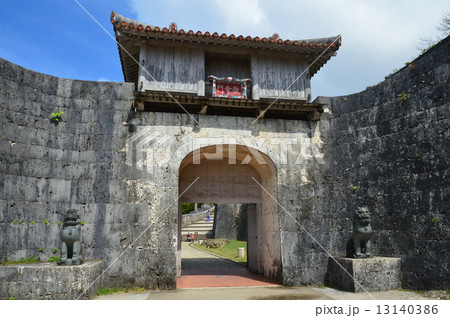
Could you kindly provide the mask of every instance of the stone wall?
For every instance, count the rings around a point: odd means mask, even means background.
[[[130,284],[152,288],[172,288],[176,286],[176,267],[179,213],[177,204],[180,166],[184,158],[195,149],[218,144],[236,144],[253,148],[268,156],[276,168],[276,197],[272,198],[261,192],[264,200],[273,203],[264,214],[266,223],[279,223],[280,232],[272,237],[281,248],[281,258],[274,267],[282,269],[280,281],[287,285],[320,284],[325,278],[328,256],[324,249],[335,255],[344,255],[346,242],[350,238],[353,214],[357,206],[367,205],[372,213],[374,254],[401,257],[404,288],[449,288],[447,248],[448,250],[449,155],[449,38],[406,67],[376,86],[354,95],[322,99],[328,104],[320,122],[268,119],[261,119],[254,123],[252,118],[159,113],[133,111],[133,84],[77,81],[57,78],[27,70],[0,59],[0,258],[15,259],[32,256],[48,259],[59,246],[60,223],[69,208],[77,209],[85,224],[82,228],[85,257],[89,259],[104,259],[107,270],[104,281],[106,287]],[[50,122],[50,113],[64,110],[63,122],[57,124]],[[146,159],[151,155],[158,164],[149,165]],[[403,91],[407,96],[404,101],[398,97]],[[269,240],[261,248],[269,251]]]
[[[101,275],[104,268],[104,261],[88,261],[81,265],[71,266],[59,266],[54,263],[45,263],[23,264],[0,266],[0,300],[13,298],[19,300],[62,300],[85,299],[91,299],[96,296],[98,290],[101,285]]]
[[[288,197],[295,197],[297,189],[288,187],[285,178],[289,175],[300,175],[304,169],[317,164],[311,153],[319,154],[316,143],[319,138],[316,124],[291,120],[263,119],[253,125],[253,118],[214,116],[190,116],[186,114],[133,112],[133,85],[128,83],[89,82],[57,78],[28,70],[4,60],[0,61],[0,258],[13,260],[33,256],[46,261],[56,249],[55,257],[60,255],[59,223],[68,209],[77,209],[84,224],[82,228],[85,259],[104,259],[107,270],[103,282],[107,287],[130,284],[152,288],[172,288],[176,287],[178,225],[178,180],[180,164],[187,155],[200,147],[228,143],[256,148],[271,157],[277,168],[276,179],[290,191],[283,193]],[[50,113],[64,110],[63,121],[58,124],[50,122]],[[156,165],[151,165],[139,156],[144,153],[148,156],[152,152]],[[304,165],[288,165],[301,157]],[[295,143],[288,149],[282,148],[286,142]],[[306,145],[307,151],[300,151],[300,144]],[[281,261],[277,260],[277,267],[281,269]],[[273,273],[281,278],[282,273]]]
[[[213,234],[215,238],[220,238],[232,240],[236,240],[247,241],[247,204],[217,204],[217,210],[215,215],[214,222]]]
[[[125,141],[130,134],[130,127],[126,124],[131,114],[134,85],[126,83],[88,82],[58,78],[31,71],[0,59],[0,258],[16,259],[33,256],[46,261],[51,255],[60,256],[60,231],[64,213],[70,208],[78,210],[83,222],[82,231],[85,259],[104,259],[108,267],[122,253],[122,257],[108,270],[106,284],[136,284],[156,287],[173,286],[175,279],[172,272],[156,259],[149,261],[146,256],[151,247],[138,240],[130,249],[126,249],[149,224],[152,217],[148,202],[141,199],[146,189],[139,191],[128,185],[141,178],[137,172],[126,168]],[[51,112],[64,111],[63,121],[58,124],[50,122]],[[172,238],[161,235],[161,248],[169,248]],[[151,267],[156,276],[144,275],[138,269],[148,271],[147,265]],[[149,237],[150,229],[144,236]]]
[[[182,227],[195,223],[202,220],[206,218],[208,210],[210,213],[214,213],[214,208],[209,208],[211,209],[205,210],[192,211],[188,214],[186,214],[182,215]]]
[[[448,259],[445,252],[450,244],[449,235],[450,165],[450,37],[381,83],[358,94],[325,99],[329,106],[322,123],[325,159],[328,165],[325,175],[327,185],[324,200],[328,203],[322,215],[328,219],[323,227],[335,252],[344,255],[346,239],[350,237],[348,231],[351,227],[351,218],[357,206],[366,205],[371,213],[374,232],[372,239],[375,255],[393,256],[402,258],[402,275],[403,287],[416,289],[449,288]],[[322,243],[327,244],[325,238]]]

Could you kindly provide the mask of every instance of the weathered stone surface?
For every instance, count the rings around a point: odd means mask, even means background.
[[[348,291],[357,292],[383,291],[397,289],[401,288],[401,258],[374,257],[376,258],[365,259],[341,258],[329,259],[326,283],[334,287]]]
[[[373,233],[371,238],[373,255],[393,256],[402,258],[402,287],[416,289],[447,289],[450,285],[450,276],[444,274],[448,268],[448,258],[441,255],[439,249],[450,244],[448,203],[450,199],[449,157],[450,141],[450,122],[448,110],[450,106],[450,38],[447,38],[434,48],[379,84],[364,91],[353,95],[324,99],[330,105],[322,117],[321,127],[324,144],[322,149],[328,165],[323,175],[326,182],[327,195],[324,199],[329,213],[319,215],[327,218],[331,216],[334,220],[328,219],[324,224],[330,231],[328,241],[323,241],[334,255],[344,255],[340,235],[341,229],[351,229],[349,218],[357,206],[367,206],[371,212]],[[403,92],[407,94],[407,100],[400,100],[398,96]],[[299,253],[305,253],[305,248],[300,248]]]
[[[182,227],[195,223],[202,220],[206,218],[208,210],[204,210],[206,211],[192,211],[191,213],[182,215]],[[213,209],[211,210],[210,208],[210,211],[214,211]]]
[[[247,217],[246,204],[218,204],[217,209],[214,220],[213,234],[215,238],[220,238],[232,240],[247,240]]]
[[[357,206],[367,205],[373,215],[372,255],[388,255],[402,258],[402,287],[420,289],[449,288],[448,259],[444,255],[449,246],[448,207],[450,196],[448,161],[450,115],[449,94],[450,81],[449,38],[427,53],[385,81],[360,93],[348,96],[321,99],[328,105],[319,122],[269,119],[261,119],[254,123],[254,118],[158,113],[132,111],[134,84],[85,82],[58,78],[36,73],[0,59],[0,217],[0,258],[15,259],[34,256],[44,260],[53,255],[52,250],[60,246],[58,223],[67,209],[77,209],[84,224],[82,228],[86,259],[104,259],[106,266],[113,264],[105,274],[105,286],[133,284],[150,288],[172,288],[176,286],[176,257],[177,253],[179,176],[181,162],[193,150],[211,145],[232,143],[257,149],[268,156],[276,169],[276,201],[267,196],[265,222],[280,230],[269,233],[270,239],[260,247],[265,252],[281,245],[281,257],[273,262],[280,271],[274,274],[286,285],[323,284],[329,257],[320,245],[334,255],[344,255],[346,242],[351,237],[352,215]],[[156,163],[149,172],[145,156],[138,160],[138,144],[142,153],[152,150]],[[50,114],[58,109],[64,111],[63,121],[57,125],[50,123]],[[404,92],[409,96],[406,101],[399,100],[397,95]],[[142,140],[155,133],[159,138]],[[127,142],[142,133],[141,139]]]
[[[101,284],[102,279],[101,275],[104,269],[104,261],[87,261],[83,265],[63,266],[57,266],[56,263],[40,263],[28,264],[6,265],[0,266],[0,299],[8,299],[12,297],[16,299],[28,299],[32,300],[41,299],[64,300],[83,299],[89,299],[95,296]]]

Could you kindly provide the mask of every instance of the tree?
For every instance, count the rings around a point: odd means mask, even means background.
[[[448,11],[443,14],[442,22],[441,20],[440,24],[437,29],[442,32],[443,35],[446,36],[450,35],[450,11]]]
[[[441,22],[437,28],[441,33],[441,35],[438,39],[434,39],[429,37],[421,39],[418,48],[423,53],[432,47],[442,39],[450,35],[450,11],[448,11],[443,13]]]

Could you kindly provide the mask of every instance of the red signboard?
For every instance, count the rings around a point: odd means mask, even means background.
[[[217,81],[216,84],[216,94],[220,96],[233,97],[241,97],[242,95],[241,83],[233,83]]]
[[[221,77],[221,78],[211,75],[207,78],[213,83],[213,87],[212,96],[215,97],[223,97],[230,98],[247,99],[247,84],[251,82],[251,79],[248,78],[244,79],[238,79],[230,77]]]

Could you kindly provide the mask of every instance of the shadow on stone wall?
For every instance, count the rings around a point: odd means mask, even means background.
[[[348,227],[348,221],[358,206],[367,206],[372,214],[374,234],[372,238],[375,254],[402,258],[403,288],[424,289],[448,289],[450,285],[448,271],[448,258],[444,255],[450,244],[449,233],[450,169],[450,36],[433,48],[379,84],[354,95],[320,99],[329,105],[329,112],[324,113],[322,131],[325,141],[324,150],[328,163],[328,194],[326,199],[329,213],[339,217],[337,222],[331,219],[327,226],[329,230]],[[336,254],[345,253],[341,246],[336,250]],[[338,238],[339,230],[330,235]]]

